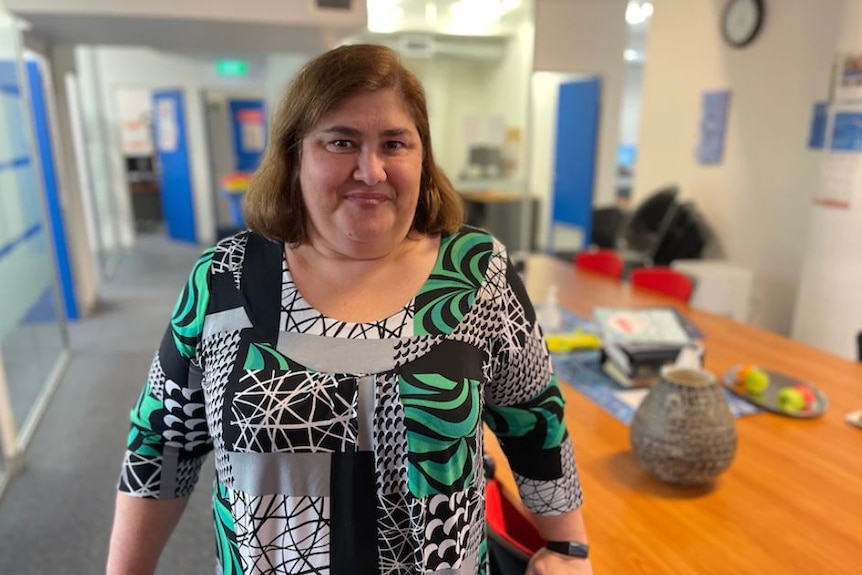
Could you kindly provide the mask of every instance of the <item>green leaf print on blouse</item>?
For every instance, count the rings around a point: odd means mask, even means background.
[[[287,371],[291,369],[287,358],[282,354],[273,348],[270,344],[262,343],[251,343],[248,350],[244,365],[244,370],[261,371],[267,368],[283,371]]]
[[[162,435],[154,431],[152,423],[154,413],[165,410],[162,401],[152,395],[148,387],[144,389],[131,413],[132,425],[129,434],[127,444],[129,449],[138,455],[146,457],[159,457],[162,453]],[[162,420],[159,415],[157,421]]]
[[[419,335],[435,335],[451,333],[473,304],[478,289],[482,283],[492,254],[493,246],[490,236],[482,232],[466,231],[443,238],[439,257],[431,274],[415,299],[414,334]]]
[[[189,359],[195,356],[196,342],[201,333],[209,301],[209,294],[208,277],[215,247],[211,247],[204,252],[194,265],[186,286],[175,305],[171,321],[173,337],[178,351],[184,357]]]
[[[465,378],[458,381],[453,381],[440,374],[409,374],[399,377],[399,389],[404,409],[407,432],[408,464],[408,481],[410,490],[417,498],[437,494],[448,494],[465,489],[472,482],[477,444],[476,434],[480,418],[479,381]]]
[[[559,391],[558,384],[554,376],[549,384],[535,398],[513,407],[487,404],[485,418],[493,432],[501,438],[512,437],[522,437],[538,430],[542,432],[543,441],[542,448],[547,449],[558,447],[566,437],[566,429],[563,423],[564,407],[564,401]]]
[[[222,568],[222,574],[227,575],[242,575],[243,572],[240,559],[236,536],[234,519],[230,507],[230,493],[228,488],[221,483],[217,483],[213,498],[213,510],[215,521],[215,532],[217,556]]]

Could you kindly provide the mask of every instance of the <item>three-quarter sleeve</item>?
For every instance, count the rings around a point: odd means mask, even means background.
[[[554,515],[571,511],[580,506],[582,498],[571,441],[567,433],[564,420],[564,400],[552,368],[548,351],[532,305],[521,281],[512,264],[505,259],[505,281],[500,281],[500,332],[493,355],[491,375],[485,394],[485,420],[498,439],[515,477],[522,501],[535,514]]]
[[[212,441],[208,430],[202,384],[202,368],[199,353],[202,330],[210,298],[211,265],[214,247],[203,253],[194,266],[187,282],[174,308],[171,319],[153,361],[143,390],[131,413],[131,426],[119,482],[119,490],[139,497],[152,498],[171,498],[188,496],[196,484],[203,461],[212,448]]]

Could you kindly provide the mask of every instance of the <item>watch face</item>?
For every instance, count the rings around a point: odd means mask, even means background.
[[[763,18],[763,5],[761,0],[730,0],[726,6],[723,15],[722,24],[723,34],[726,40],[732,45],[742,47],[753,41],[761,26]]]

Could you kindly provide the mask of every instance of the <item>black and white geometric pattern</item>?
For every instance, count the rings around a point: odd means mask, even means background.
[[[466,558],[467,544],[470,532],[470,520],[473,514],[475,501],[470,498],[468,490],[450,495],[434,495],[427,498],[427,503],[423,509],[422,525],[424,525],[424,533],[423,566],[425,571],[459,568]]]
[[[419,510],[415,498],[408,494],[378,495],[378,548],[380,571],[380,575],[394,575],[419,574],[424,573],[422,569],[421,540],[418,536],[415,528],[416,518],[411,514],[411,510]]]
[[[239,353],[240,341],[240,331],[227,331],[216,333],[202,342],[202,347],[206,365],[204,372],[203,388],[207,398],[206,407],[206,414],[214,447],[216,475],[222,483],[229,487],[233,488],[233,474],[223,435],[223,408],[228,378]]]
[[[128,450],[124,457],[119,484],[122,491],[138,497],[147,498],[155,498],[160,496],[160,483],[163,461],[162,457],[155,457],[141,456]]]
[[[563,474],[559,480],[550,481],[529,479],[514,473],[514,475],[523,504],[534,513],[546,515],[556,515],[569,512],[579,507],[582,503],[582,494],[577,474],[572,443],[569,437],[560,445]]]
[[[234,282],[238,290],[241,284],[242,265],[245,255],[245,250],[248,239],[248,233],[241,233],[218,243],[212,261],[212,271],[214,274],[219,273],[232,273],[234,277]]]
[[[300,453],[353,451],[356,445],[358,430],[357,410],[358,406],[358,390],[356,378],[342,378],[329,374],[306,371],[288,372],[263,372],[248,370],[241,380],[242,388],[237,391],[231,402],[231,424],[239,431],[233,447],[233,451],[262,453],[283,452]]]
[[[157,352],[151,365],[147,380],[149,384],[151,394],[160,401],[163,399],[164,387],[166,376],[160,362],[159,354]]]
[[[280,319],[281,331],[333,337],[339,337],[355,339],[381,339],[407,337],[412,335],[412,330],[414,311],[412,302],[395,314],[380,321],[365,323],[350,323],[329,318],[319,312],[306,301],[297,288],[284,261],[282,271],[282,299]]]
[[[494,385],[489,386],[490,393],[487,399],[491,404],[503,406],[515,405],[526,402],[534,397],[537,391],[546,387],[550,379],[551,372],[549,355],[537,326],[531,337],[526,338],[525,345],[519,350],[510,350],[506,352],[505,360],[495,377]],[[530,386],[524,383],[530,381]]]
[[[329,555],[331,526],[330,498],[326,497],[288,497],[281,495],[269,495],[254,497],[236,491],[234,505],[236,535],[241,554],[244,575],[328,574],[330,561]]]
[[[200,390],[195,391],[185,387],[181,387],[171,379],[167,379],[164,388],[164,406],[167,412],[164,416],[164,422],[165,431],[161,432],[165,440],[164,447],[171,447],[188,452],[199,452],[209,441],[208,427],[205,414],[205,405],[203,395]]]
[[[185,497],[191,495],[198,480],[200,471],[205,460],[204,456],[187,459],[180,459],[177,469],[176,484],[176,497]]]
[[[441,335],[437,336],[419,336],[408,338],[402,338],[397,341],[394,346],[395,356],[395,367],[397,368],[407,364],[425,355],[436,345],[443,341],[444,336]]]
[[[408,484],[404,472],[408,464],[405,440],[406,432],[403,407],[399,397],[397,373],[392,372],[378,376],[374,417],[375,441],[374,449],[376,456],[378,491],[382,496],[397,495],[404,495],[408,493]]]

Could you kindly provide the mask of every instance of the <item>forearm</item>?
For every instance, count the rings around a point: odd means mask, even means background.
[[[139,498],[121,492],[117,494],[115,513],[107,565],[106,575],[150,575],[154,572],[163,548],[178,522],[188,502],[188,498],[154,499]]]
[[[580,508],[570,512],[556,515],[539,515],[533,514],[534,521],[542,537],[547,541],[574,541],[583,543],[587,543],[587,536],[584,521]]]

